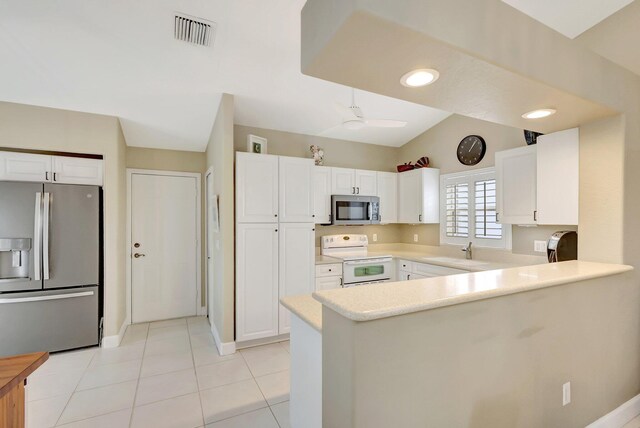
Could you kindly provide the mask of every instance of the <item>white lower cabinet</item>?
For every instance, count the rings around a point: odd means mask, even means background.
[[[279,298],[292,295],[309,294],[313,292],[315,287],[315,273],[314,269],[315,259],[315,226],[311,223],[281,223],[279,231]],[[291,325],[289,310],[279,304],[279,334],[289,333]]]
[[[398,272],[397,280],[401,281],[418,279],[467,273],[468,271],[425,263],[414,262],[400,259],[397,266]]]
[[[333,264],[324,264],[316,265],[315,272],[315,290],[317,291],[340,288],[343,286],[342,265],[341,263],[337,263]]]
[[[279,308],[278,297],[279,293],[278,274],[279,265],[278,236],[278,224],[238,224],[236,230],[236,341],[243,341],[263,338],[278,335],[279,327]]]

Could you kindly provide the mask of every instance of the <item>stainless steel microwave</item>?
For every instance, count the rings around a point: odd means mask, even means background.
[[[371,196],[343,195],[331,195],[332,225],[356,225],[379,224],[381,220],[380,215],[380,206],[379,197]]]

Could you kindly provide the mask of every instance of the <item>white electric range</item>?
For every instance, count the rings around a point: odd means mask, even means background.
[[[386,282],[391,281],[393,271],[392,256],[388,255],[384,255],[368,256],[368,239],[366,235],[352,234],[345,235],[331,235],[323,236],[321,242],[321,254],[327,256],[337,258],[343,260],[343,286],[347,287]]]

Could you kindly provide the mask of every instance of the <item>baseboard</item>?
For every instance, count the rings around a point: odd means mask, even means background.
[[[122,325],[118,334],[117,335],[107,336],[103,337],[101,346],[104,348],[114,348],[119,346],[122,340],[129,323],[125,320]]]
[[[609,413],[587,426],[587,428],[620,428],[636,417],[640,415],[640,395],[637,395]]]
[[[235,342],[222,342],[220,338],[219,334],[215,325],[211,321],[211,331],[214,338],[214,341],[220,355],[228,355],[236,353],[236,346]]]
[[[207,308],[206,306],[202,306],[198,308],[197,313],[198,316],[206,316],[207,314]]]
[[[290,339],[290,333],[286,333],[281,335],[268,337],[266,338],[257,339],[246,341],[236,343],[236,347],[238,350],[243,349],[275,343],[285,341]]]

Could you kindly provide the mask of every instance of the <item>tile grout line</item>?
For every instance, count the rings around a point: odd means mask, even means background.
[[[196,379],[196,387],[199,401],[200,405],[202,422],[203,423],[203,427],[207,425],[204,414],[204,407],[202,403],[202,399],[201,395],[200,384],[196,368],[195,358],[192,345],[191,338],[191,332],[190,332],[188,320],[185,320],[187,324],[187,332],[189,340],[189,345],[191,353],[193,367],[194,375]]]
[[[59,423],[61,418],[64,413],[77,389],[77,387],[86,373],[92,361],[95,357],[97,353],[97,349],[93,354],[84,370],[82,375],[78,381],[78,382],[69,396],[66,403],[53,426],[54,427],[58,426]]]
[[[150,322],[147,327],[147,332],[144,343],[142,356],[142,360],[139,371],[138,378],[136,383],[136,387],[131,407],[131,411],[129,421],[128,427],[130,428],[132,423],[135,406],[140,381],[141,377],[142,368],[144,363],[144,356],[146,349],[149,333],[151,326]]]

